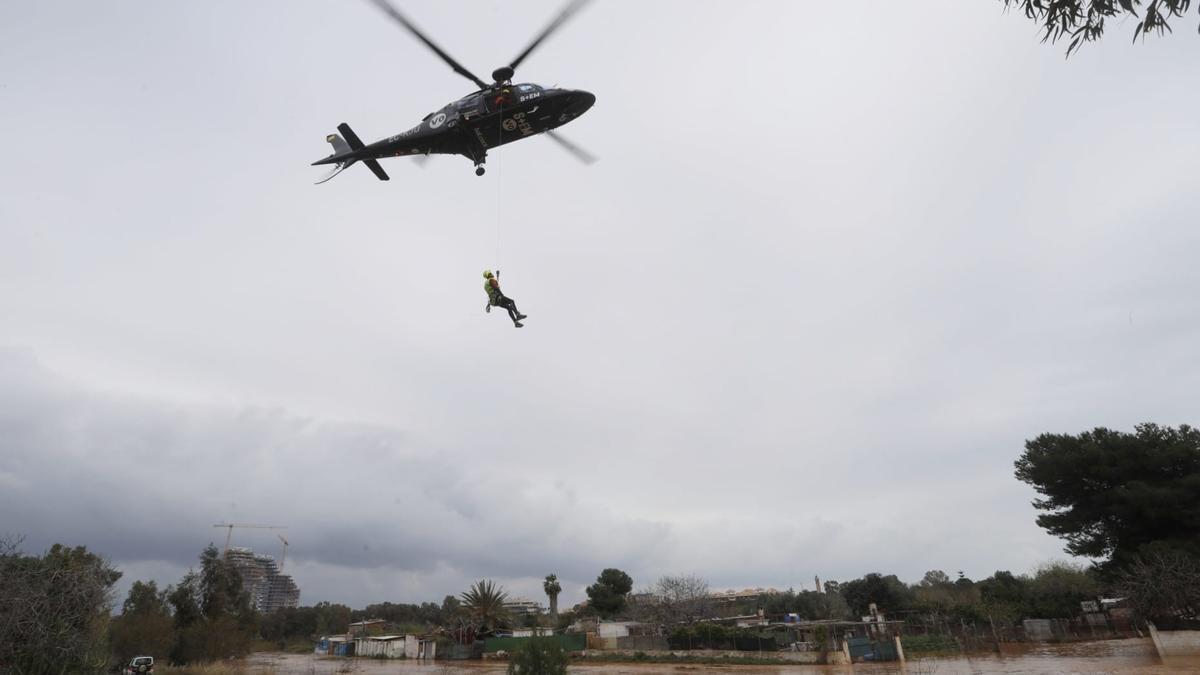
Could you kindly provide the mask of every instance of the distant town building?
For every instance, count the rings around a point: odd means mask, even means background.
[[[661,604],[663,598],[656,593],[647,591],[648,592],[630,593],[627,596],[627,603],[631,606],[645,606]]]
[[[721,601],[728,601],[732,602],[756,599],[763,596],[776,595],[782,593],[778,589],[757,587],[759,588],[747,588],[739,591],[735,590],[719,591],[710,593],[710,597],[714,600]]]
[[[226,552],[226,561],[238,571],[241,577],[244,589],[250,597],[252,606],[261,613],[269,613],[281,608],[293,608],[299,605],[299,590],[290,575],[280,573],[273,558],[268,555],[256,555],[250,548],[234,547]]]
[[[373,636],[378,635],[382,635],[387,625],[386,621],[382,619],[369,619],[350,623],[348,629],[348,635],[354,636],[359,635],[368,635]]]
[[[534,616],[540,615],[543,611],[541,605],[535,601],[517,598],[513,598],[504,603],[505,610],[513,617]]]

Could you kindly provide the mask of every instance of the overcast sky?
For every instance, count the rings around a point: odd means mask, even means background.
[[[1062,544],[1035,527],[1032,491],[1011,475],[1024,441],[1041,433],[1195,422],[1200,336],[1197,181],[1200,42],[1191,16],[1170,36],[1131,46],[1132,22],[1114,22],[1105,40],[1064,61],[1062,45],[1039,45],[1036,26],[991,0],[882,3],[596,1],[524,63],[516,79],[592,91],[596,107],[561,131],[603,160],[585,168],[547,139],[532,138],[492,153],[483,179],[464,158],[387,159],[388,184],[358,166],[318,187],[326,135],[347,121],[366,142],[396,133],[473,88],[367,2],[123,2],[11,2],[0,5],[0,125],[5,131],[0,196],[0,533],[21,534],[30,553],[56,542],[83,544],[110,557],[132,580],[176,581],[210,541],[224,542],[218,521],[284,524],[302,603],[439,600],[486,576],[516,595],[542,599],[540,577],[557,572],[569,606],[605,566],[627,570],[641,589],[662,574],[699,573],[716,588],[811,586],[813,576],[842,580],[879,570],[912,582],[934,567],[978,578],[1063,557]],[[482,77],[511,59],[557,10],[558,1],[448,3],[406,0],[400,5],[448,51]],[[530,317],[524,330],[484,308],[481,269],[501,267],[505,289]],[[243,529],[233,542],[277,555],[275,533]]]

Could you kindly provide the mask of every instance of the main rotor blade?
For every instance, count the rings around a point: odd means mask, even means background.
[[[456,72],[473,81],[482,89],[486,89],[488,85],[456,61],[431,40],[422,33],[409,19],[386,0],[372,0],[370,1],[403,26],[432,50]]]
[[[549,137],[558,143],[566,150],[586,165],[590,165],[598,161],[598,158],[573,143],[554,131],[551,130],[544,133]]]
[[[515,70],[522,61],[551,34],[589,2],[591,0],[571,0],[564,8],[546,27],[533,41],[529,46],[512,61],[509,67]]]

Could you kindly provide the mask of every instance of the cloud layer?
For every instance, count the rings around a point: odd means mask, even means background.
[[[563,132],[604,159],[586,169],[536,138],[494,152],[483,179],[465,161],[439,157],[425,169],[392,159],[386,185],[357,168],[318,188],[310,161],[327,154],[324,135],[346,120],[367,140],[395,133],[470,88],[365,2],[331,14],[325,2],[214,2],[199,5],[11,3],[0,8],[0,97],[9,156],[0,177],[0,531],[24,533],[32,550],[58,541],[89,544],[136,576],[173,582],[227,521],[288,524],[289,564],[307,601],[437,600],[484,576],[536,598],[543,574],[558,573],[570,603],[604,566],[622,567],[644,586],[660,574],[697,572],[716,586],[796,585],[884,570],[914,580],[931,567],[980,576],[1062,555],[1060,543],[1036,529],[1030,491],[1011,477],[1024,440],[1043,432],[1191,422],[1200,376],[1199,231],[1192,189],[1199,150],[1193,70],[1200,42],[1184,33],[1132,46],[1118,32],[1065,62],[1060,49],[1038,44],[1036,26],[989,3],[824,4],[595,3],[522,66],[522,79],[595,91],[598,104]],[[511,56],[557,7],[557,0],[517,4],[482,2],[468,21],[450,4],[406,3],[414,19],[478,73]],[[519,332],[483,309],[480,269],[497,267],[530,322]],[[234,541],[274,553],[280,546],[270,531],[241,530]],[[329,47],[353,34],[354,50]]]

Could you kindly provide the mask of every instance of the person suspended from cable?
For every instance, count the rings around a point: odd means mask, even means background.
[[[496,269],[495,275],[491,270],[486,270],[482,273],[485,280],[485,287],[488,297],[488,304],[485,308],[486,312],[490,313],[491,307],[496,306],[505,308],[516,327],[524,327],[520,321],[528,317],[518,311],[514,301],[502,293],[499,283],[500,270]]]

